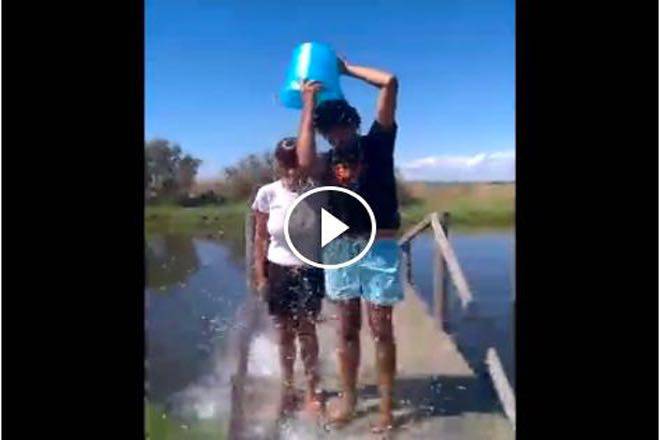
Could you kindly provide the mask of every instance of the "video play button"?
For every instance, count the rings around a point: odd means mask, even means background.
[[[344,232],[350,228],[347,225],[338,219],[323,208],[321,208],[321,248],[325,247],[329,242],[340,235]]]
[[[375,239],[376,231],[376,224],[373,212],[364,199],[356,193],[345,188],[333,186],[324,186],[306,192],[300,195],[289,208],[285,216],[284,229],[285,240],[293,253],[302,261],[314,267],[325,269],[335,269],[348,266],[358,261],[366,255]]]

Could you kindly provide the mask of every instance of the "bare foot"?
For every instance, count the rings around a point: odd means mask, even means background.
[[[393,429],[394,425],[394,420],[392,414],[388,412],[389,413],[381,413],[377,423],[371,425],[371,432],[377,434],[384,433],[389,431]]]
[[[280,405],[280,417],[286,417],[291,415],[295,412],[297,404],[297,397],[294,390],[288,389],[282,391],[282,395]]]
[[[333,425],[342,425],[351,421],[354,416],[357,397],[349,395],[345,393],[341,398],[334,400],[334,405],[330,408],[328,422]]]
[[[305,399],[305,403],[304,408],[307,415],[312,418],[318,418],[321,414],[323,410],[324,402],[322,393],[314,392],[316,393],[307,393]]]

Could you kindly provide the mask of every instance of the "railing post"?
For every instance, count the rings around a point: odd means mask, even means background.
[[[448,311],[448,280],[446,264],[439,246],[434,246],[435,251],[434,256],[434,316],[440,322],[443,329],[449,330]],[[449,213],[443,212],[441,219],[441,225],[446,236],[448,232],[449,218]]]
[[[445,329],[449,332],[450,328],[449,311],[449,293],[450,279],[444,258],[440,261],[443,266],[443,275],[442,279],[443,291],[444,292],[442,308],[443,312],[443,321],[445,324]],[[449,240],[449,232],[450,216],[449,212],[444,211],[442,214],[440,223],[442,227],[443,231]]]
[[[515,393],[509,382],[499,357],[494,347],[487,348],[486,359],[486,363],[488,372],[492,380],[495,390],[504,410],[505,414],[512,424],[514,431],[516,430],[516,402]]]

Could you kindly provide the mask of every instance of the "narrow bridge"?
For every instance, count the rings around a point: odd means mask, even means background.
[[[402,235],[399,241],[402,251],[405,299],[395,307],[393,316],[397,350],[396,409],[394,413],[397,426],[386,438],[406,438],[486,440],[513,439],[515,430],[515,396],[495,348],[489,348],[477,369],[468,362],[467,357],[449,328],[449,282],[453,283],[461,306],[461,319],[472,319],[478,308],[448,237],[449,215],[432,213]],[[279,402],[280,378],[276,333],[262,300],[251,294],[237,319],[244,324],[232,336],[228,357],[235,360],[235,372],[232,382],[232,410],[228,436],[232,439],[295,439],[374,438],[369,429],[369,422],[377,416],[378,400],[374,346],[367,326],[363,324],[361,334],[362,350],[359,383],[360,397],[355,420],[335,432],[299,417],[284,424],[277,424],[277,407]],[[433,265],[433,310],[429,311],[412,280],[411,241],[427,228],[432,229],[435,245],[435,260],[416,263]],[[336,314],[333,304],[325,299],[323,306],[322,319],[317,328],[320,348],[321,387],[332,394],[340,390],[335,358],[336,338],[333,322]],[[253,219],[249,215],[246,220],[246,268],[252,268]],[[494,391],[499,401],[483,398],[484,383]],[[297,387],[303,388],[300,362],[296,363]],[[251,292],[251,272],[247,271],[247,286]],[[484,380],[480,374],[487,374],[490,380]]]

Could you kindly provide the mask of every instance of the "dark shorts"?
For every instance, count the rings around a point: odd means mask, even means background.
[[[302,313],[315,317],[320,312],[322,300],[324,293],[324,275],[321,269],[310,267],[292,267],[282,266],[268,262],[268,292],[267,299],[269,314],[279,316],[298,316]]]

